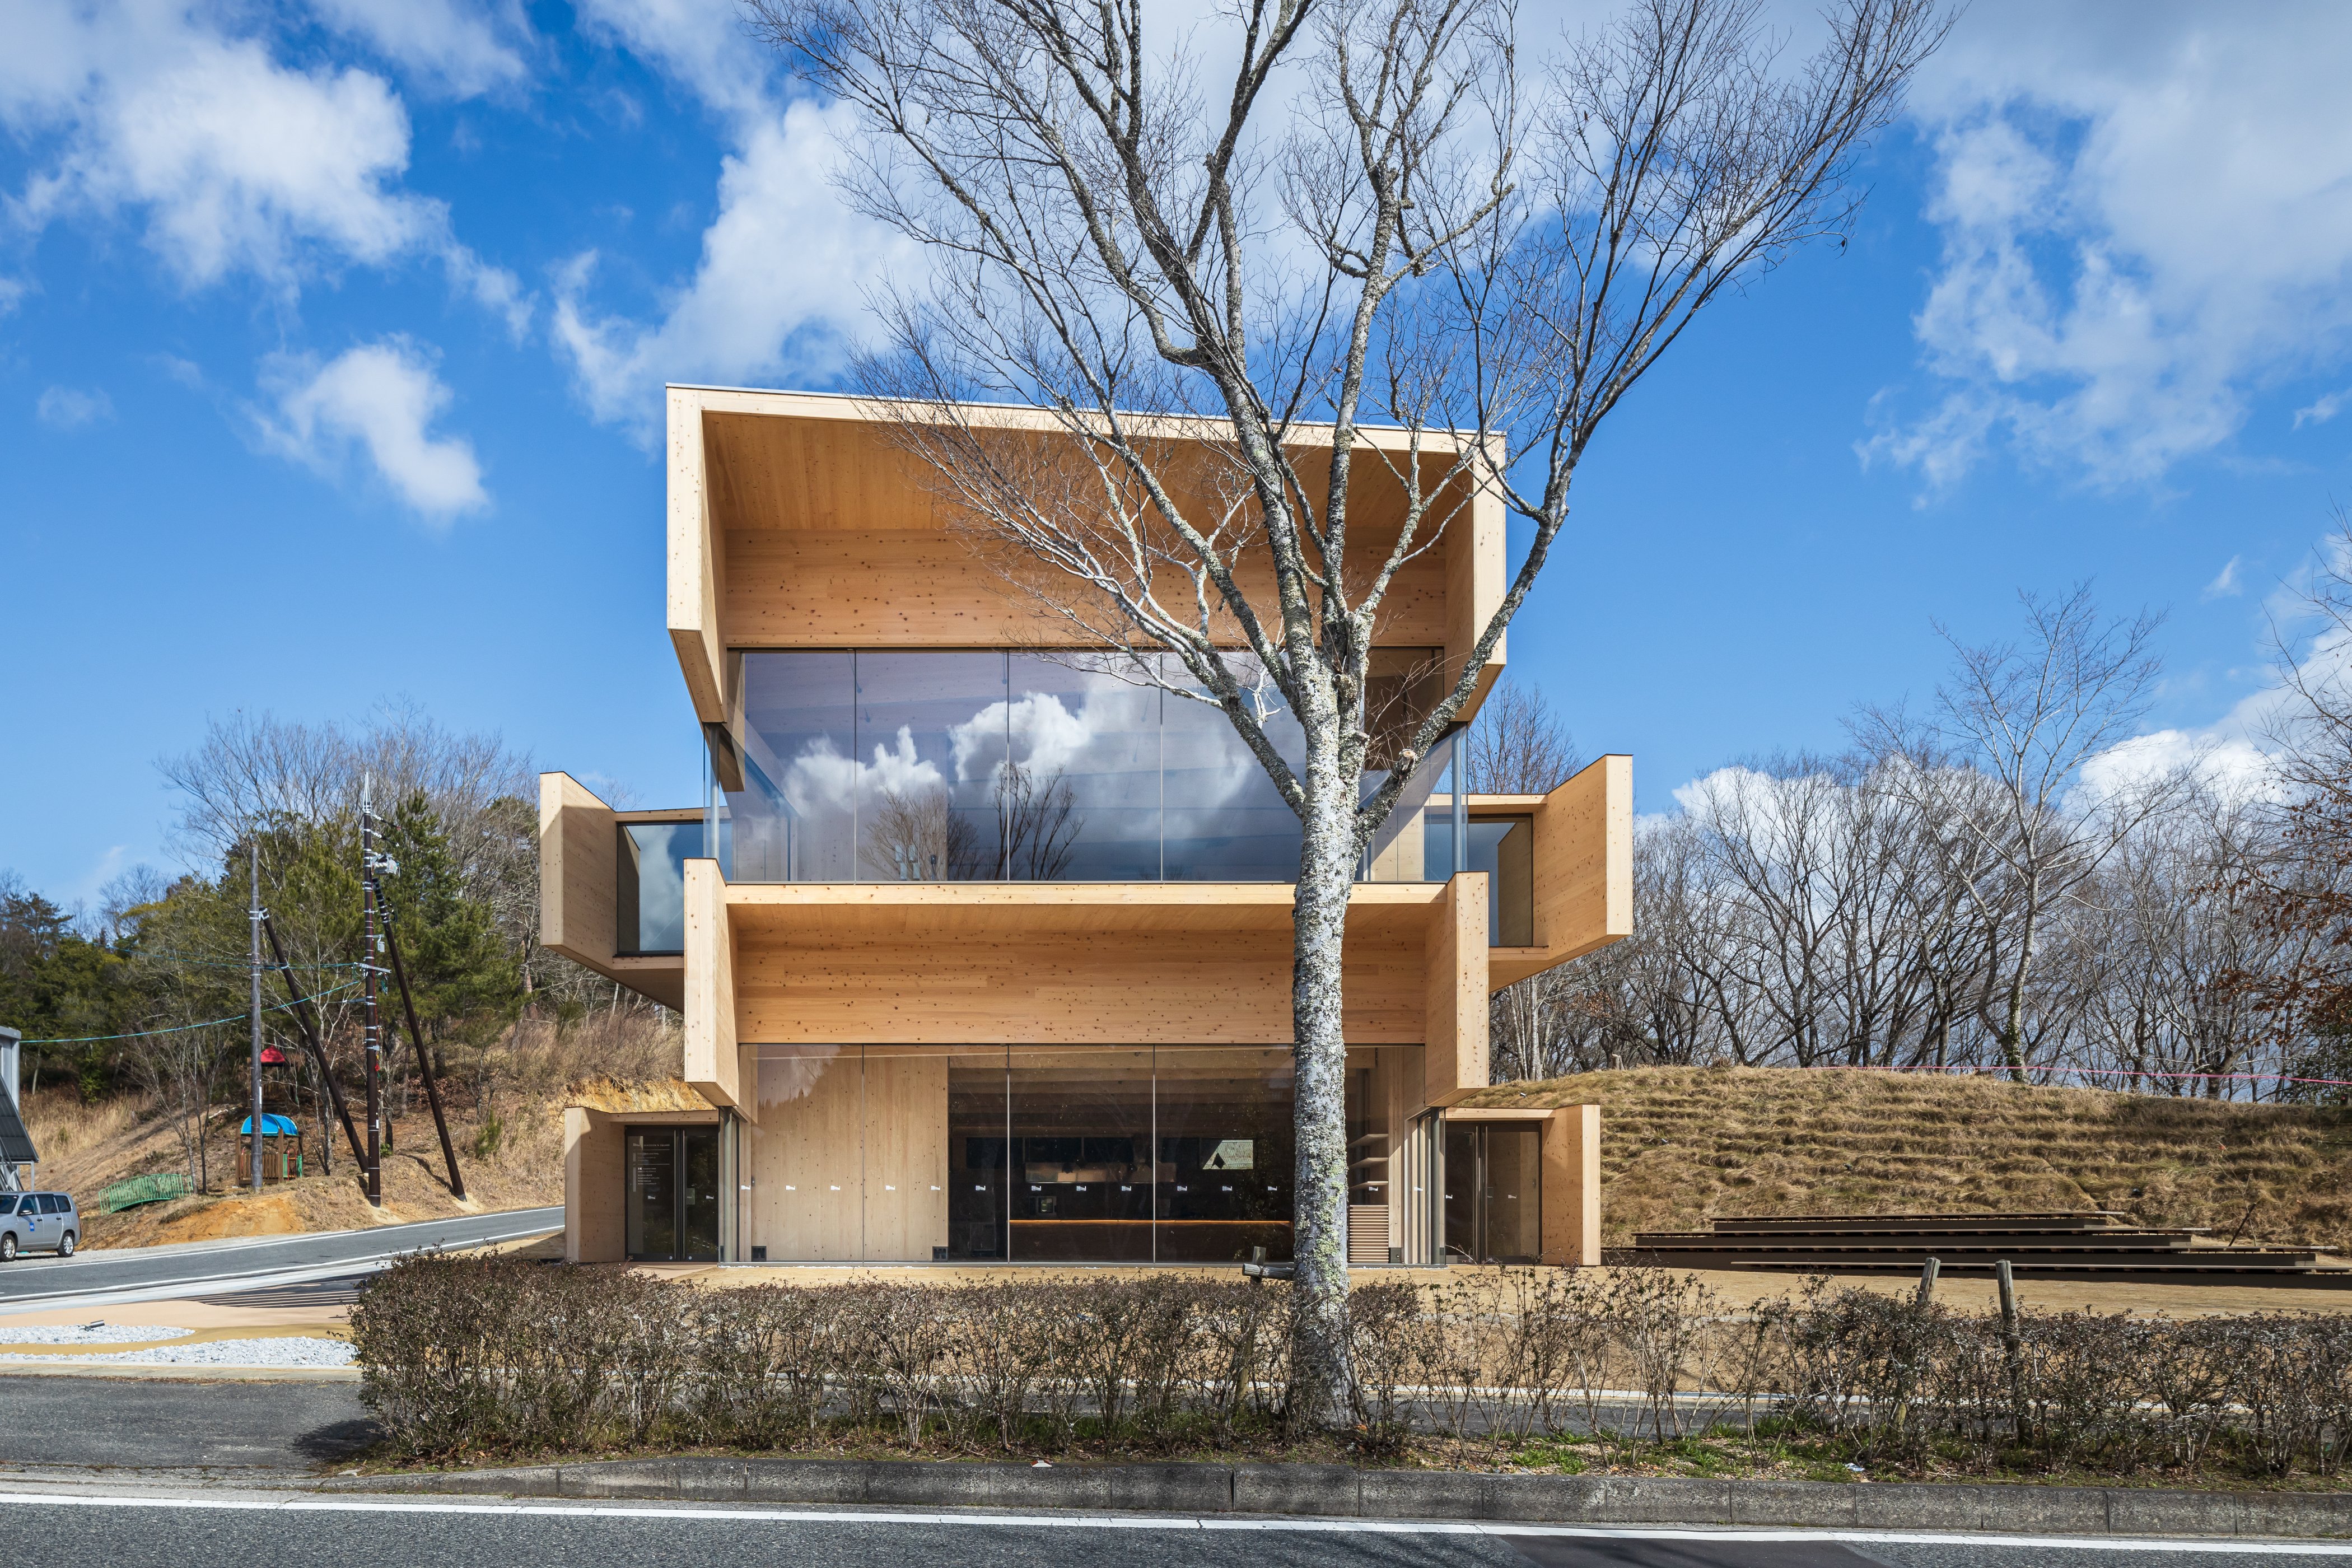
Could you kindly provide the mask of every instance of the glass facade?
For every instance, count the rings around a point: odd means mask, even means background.
[[[1273,1260],[1290,1258],[1294,1157],[1291,1051],[1286,1047],[760,1047],[759,1118],[751,1132],[751,1242],[772,1260],[1240,1263],[1260,1246]],[[1418,1084],[1421,1047],[1351,1049],[1350,1079]],[[1350,1184],[1379,1194],[1391,1179],[1365,1150]]]
[[[1533,818],[1522,816],[1469,818],[1461,824],[1463,845],[1461,869],[1488,873],[1489,945],[1511,947],[1535,946],[1533,928]],[[1429,868],[1453,865],[1455,817],[1440,805],[1423,813],[1423,858]]]
[[[698,821],[617,824],[616,831],[615,952],[627,955],[682,953],[684,934],[683,880],[685,861],[704,856],[705,823]]]
[[[719,1258],[721,1168],[718,1127],[631,1128],[625,1136],[625,1250],[631,1260],[717,1261]]]
[[[1172,659],[1154,664],[1174,689],[1141,679],[1118,662],[1012,652],[742,652],[740,703],[711,790],[709,840],[730,881],[1295,881],[1300,836],[1297,820],[1221,710],[1199,699]],[[1367,861],[1365,875],[1380,879],[1442,879],[1453,868],[1424,864],[1417,823],[1444,752],[1419,771]],[[1400,653],[1387,658],[1379,680],[1391,731],[1408,721],[1426,663]],[[1299,729],[1269,687],[1268,736],[1287,759],[1303,761]],[[1387,774],[1371,771],[1364,787],[1378,789]]]
[[[1517,1265],[1538,1262],[1541,1248],[1541,1130],[1533,1121],[1478,1122],[1447,1120],[1443,1124],[1443,1212],[1445,1258],[1451,1262]]]

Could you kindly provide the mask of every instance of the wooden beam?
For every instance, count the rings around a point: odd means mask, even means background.
[[[1487,876],[1481,872],[1459,872],[1444,885],[1444,895],[1431,909],[1424,947],[1424,1037],[1423,1104],[1446,1106],[1488,1086]]]
[[[683,1078],[698,1093],[714,1104],[744,1109],[746,1099],[739,1047],[734,941],[724,895],[725,882],[715,859],[689,858],[685,863],[685,962],[687,981],[683,1024]],[[756,1079],[749,1093],[751,1113],[756,1114]]]
[[[1486,624],[1499,607],[1507,589],[1506,516],[1501,498],[1483,489],[1471,502],[1465,515],[1455,518],[1445,531],[1444,555],[1446,574],[1444,644],[1448,681],[1458,679]],[[1465,722],[1473,718],[1506,666],[1507,633],[1480,667],[1476,689],[1459,717]]]
[[[1543,1169],[1541,1262],[1568,1267],[1598,1267],[1601,1260],[1601,1214],[1600,1106],[1589,1104],[1557,1107],[1549,1112],[1542,1136]]]
[[[692,389],[671,387],[667,395],[667,625],[675,650],[699,721],[724,722],[729,715],[724,677],[727,643],[721,612],[721,584],[725,582],[724,535],[712,525],[701,394]]]
[[[1495,949],[1490,977],[1498,989],[1632,935],[1633,916],[1632,759],[1624,754],[1603,756],[1534,803],[1534,947]],[[1476,797],[1474,815],[1496,804],[1524,802],[1528,797]]]
[[[625,1136],[617,1121],[607,1115],[579,1106],[564,1110],[564,1258],[568,1263],[617,1262],[625,1257]]]
[[[567,773],[554,772],[541,774],[540,825],[541,879],[541,945],[604,973],[614,960],[615,930],[616,840],[614,811]]]

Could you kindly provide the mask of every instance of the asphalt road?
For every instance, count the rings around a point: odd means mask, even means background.
[[[2196,1563],[2352,1568],[2352,1543],[2298,1550],[2202,1542],[2164,1549],[2122,1542],[1851,1538],[1819,1532],[1599,1530],[1528,1533],[1506,1527],[1156,1517],[1092,1524],[1073,1517],[877,1513],[682,1504],[358,1498],[247,1490],[294,1485],[363,1448],[373,1434],[353,1384],[0,1376],[0,1566],[68,1562],[181,1568],[229,1559],[333,1563],[336,1568],[514,1568],[542,1563],[690,1568],[806,1563],[827,1568],[906,1568],[909,1563],[973,1565],[1042,1563],[1068,1568],[2180,1568]]]
[[[202,1495],[92,1498],[16,1483],[0,1491],[0,1563],[105,1563],[121,1568],[177,1568],[218,1562],[327,1563],[341,1568],[509,1568],[543,1563],[650,1568],[740,1568],[740,1564],[823,1564],[824,1568],[906,1568],[910,1562],[982,1568],[1045,1563],[1055,1568],[1836,1568],[1848,1563],[1930,1568],[2179,1568],[2196,1563],[2263,1564],[2266,1568],[2342,1568],[2351,1549],[2254,1552],[2221,1542],[2183,1550],[2024,1540],[1978,1542],[1747,1537],[1651,1531],[1527,1534],[1456,1527],[1361,1529],[1299,1521],[1256,1523],[1171,1519],[1093,1523],[1018,1517],[869,1516],[776,1511],[307,1499],[291,1508],[281,1500]]]
[[[354,1231],[312,1234],[195,1247],[84,1251],[68,1259],[37,1253],[0,1266],[0,1311],[68,1303],[84,1298],[163,1298],[265,1281],[282,1282],[362,1271],[416,1250],[476,1246],[545,1234],[562,1227],[562,1207],[546,1207],[433,1220]]]
[[[375,1435],[352,1382],[205,1382],[0,1373],[0,1465],[144,1469],[229,1468],[304,1473],[364,1447]],[[8,1558],[5,1543],[0,1543],[0,1563]]]

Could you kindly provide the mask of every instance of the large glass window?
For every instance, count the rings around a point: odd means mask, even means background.
[[[1262,1246],[1270,1260],[1290,1259],[1295,1175],[1292,1054],[1287,1048],[1163,1049],[1158,1053],[1159,1104],[1158,1258],[1162,1262],[1240,1262]]]
[[[1535,946],[1533,931],[1533,832],[1531,816],[1469,818],[1464,831],[1465,849],[1461,869],[1487,873],[1490,946]],[[1429,868],[1452,867],[1454,826],[1449,812],[1431,809],[1423,815],[1423,856]]]
[[[1152,1258],[1152,1138],[1154,1053],[1150,1049],[1083,1048],[1062,1051],[1021,1050],[1012,1054],[1009,1097],[1013,1156],[1012,1258],[1016,1261],[1150,1261]]]
[[[760,1047],[758,1121],[751,1128],[749,1242],[772,1261],[1244,1262],[1259,1247],[1274,1260],[1291,1258],[1294,1168],[1292,1058],[1287,1047]],[[1419,1083],[1419,1047],[1364,1048],[1349,1052],[1351,1127],[1389,1123]],[[1349,1214],[1365,1224],[1366,1263],[1388,1260],[1386,1193],[1399,1171],[1387,1142],[1359,1139],[1354,1151]]]
[[[700,821],[619,824],[617,827],[615,952],[624,954],[658,954],[682,952],[684,937],[683,878],[685,860],[704,856],[705,826]]]
[[[1301,836],[1296,817],[1225,716],[1168,659],[1003,652],[748,652],[741,653],[740,710],[716,744],[709,840],[730,881],[1160,880],[1293,881]],[[1418,771],[1366,862],[1367,877],[1423,880],[1417,823],[1444,749]],[[1415,700],[1421,660],[1384,654],[1379,679],[1383,738]],[[1253,689],[1270,741],[1294,764],[1304,761],[1300,730],[1270,681]],[[1382,739],[1364,787],[1380,788],[1391,740]],[[1450,875],[1450,863],[1427,868],[1429,880]]]

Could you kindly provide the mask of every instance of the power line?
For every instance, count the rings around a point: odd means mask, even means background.
[[[27,1046],[57,1044],[92,1043],[162,1036],[216,1026],[243,1020],[251,1015],[242,1011],[221,1018],[166,1028],[94,1037],[61,1037],[23,1040],[20,1044]],[[354,980],[311,995],[263,1008],[264,1012],[286,1011],[303,1002],[314,1002],[353,988],[362,983]]]

